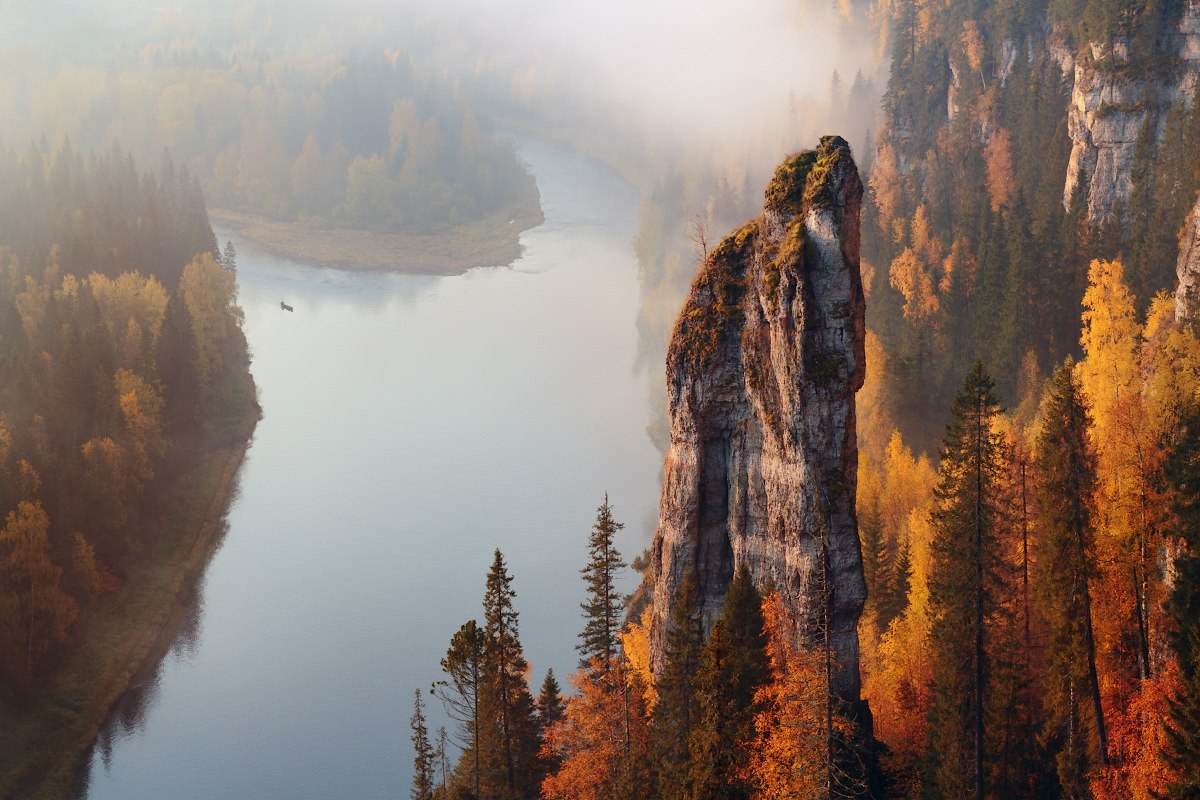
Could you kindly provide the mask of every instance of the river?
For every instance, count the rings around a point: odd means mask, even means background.
[[[413,691],[435,681],[449,638],[465,620],[479,617],[485,575],[496,546],[503,550],[514,578],[523,642],[536,691],[548,666],[564,685],[575,665],[588,532],[606,490],[624,529],[617,542],[627,561],[648,545],[654,524],[661,459],[646,436],[648,377],[635,372],[637,291],[633,245],[638,194],[612,172],[569,149],[522,137],[517,145],[539,182],[546,223],[523,234],[524,256],[510,267],[476,269],[455,278],[345,272],[307,266],[263,253],[224,231],[239,253],[240,296],[264,415],[240,475],[240,497],[229,512],[227,536],[206,574],[190,619],[154,677],[132,691],[112,719],[81,778],[79,795],[92,800],[154,798],[393,798],[407,796],[413,770],[409,722]],[[430,702],[434,726],[445,721],[435,699]],[[621,588],[631,590],[637,577],[628,570]]]

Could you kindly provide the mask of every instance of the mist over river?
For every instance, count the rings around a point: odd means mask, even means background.
[[[628,561],[650,543],[662,461],[644,432],[650,417],[646,376],[635,372],[637,288],[632,240],[636,232],[637,193],[610,170],[569,149],[521,137],[518,148],[537,178],[547,222],[523,235],[524,256],[508,268],[481,268],[453,278],[342,272],[302,265],[264,253],[224,230],[238,250],[240,294],[264,414],[240,476],[240,497],[229,512],[227,537],[207,571],[194,611],[157,675],[132,691],[111,722],[81,779],[80,796],[94,800],[152,798],[394,798],[408,795],[412,761],[409,722],[414,688],[429,689],[452,633],[466,620],[480,617],[485,574],[496,546],[505,553],[517,593],[520,630],[535,689],[550,666],[563,684],[575,668],[587,535],[606,490],[625,529],[617,541]],[[446,721],[436,700],[429,699],[433,728]],[[631,591],[638,578],[630,569],[620,585]]]

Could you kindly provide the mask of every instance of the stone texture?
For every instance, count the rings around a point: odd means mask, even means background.
[[[1087,187],[1087,218],[1093,224],[1105,222],[1121,202],[1128,199],[1132,187],[1134,155],[1141,132],[1147,129],[1160,138],[1167,111],[1178,105],[1191,103],[1200,74],[1200,2],[1188,1],[1183,10],[1177,29],[1162,39],[1162,48],[1178,60],[1166,79],[1150,79],[1144,71],[1123,68],[1129,59],[1129,42],[1121,37],[1108,44],[1093,43],[1089,57],[1073,60],[1073,87],[1068,115],[1068,133],[1073,143],[1063,194],[1063,205],[1068,208],[1077,186],[1083,181]],[[1068,62],[1064,59],[1060,61],[1066,70]]]
[[[654,590],[650,648],[653,668],[661,669],[664,631],[671,604],[687,574],[697,580],[707,629],[720,613],[724,595],[737,566],[746,562],[759,586],[771,579],[799,615],[802,635],[818,642],[827,596],[830,641],[838,663],[833,688],[846,700],[857,701],[860,688],[857,625],[866,596],[855,512],[857,454],[854,395],[864,379],[864,301],[859,268],[859,222],[862,185],[847,143],[839,137],[824,137],[816,151],[805,151],[783,162],[767,189],[763,214],[724,240],[712,253],[695,280],[673,332],[667,360],[670,449],[665,461],[659,524],[652,551]]]
[[[1177,262],[1177,288],[1175,298],[1175,319],[1181,324],[1195,325],[1200,317],[1200,196],[1196,202],[1185,223],[1180,240],[1180,250]]]

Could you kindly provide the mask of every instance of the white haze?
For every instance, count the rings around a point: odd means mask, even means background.
[[[568,105],[604,116],[601,125],[611,133],[695,151],[779,148],[789,136],[822,134],[832,71],[839,70],[847,91],[857,69],[874,78],[873,38],[859,13],[852,23],[830,3],[778,0],[693,0],[611,0],[599,4],[572,0],[473,0],[306,2],[266,0],[244,3],[216,0],[155,6],[119,0],[53,0],[47,3],[1,2],[9,35],[0,35],[0,49],[7,50],[8,81],[22,79],[12,68],[14,51],[44,62],[49,52],[69,63],[93,57],[97,68],[106,66],[103,44],[124,53],[146,42],[183,42],[202,47],[212,44],[225,51],[248,40],[265,49],[292,54],[324,55],[326,50],[358,51],[403,50],[455,72],[501,74],[509,85],[491,87],[546,114],[574,112],[545,106]],[[82,45],[81,30],[95,31],[94,49]],[[863,131],[838,131],[857,138]]]

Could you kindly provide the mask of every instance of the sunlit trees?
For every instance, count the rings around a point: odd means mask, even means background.
[[[1094,763],[1107,764],[1107,738],[1096,663],[1091,585],[1095,574],[1094,532],[1092,526],[1092,509],[1095,480],[1095,462],[1087,437],[1089,417],[1073,372],[1074,365],[1070,360],[1054,373],[1037,448],[1037,466],[1040,477],[1038,503],[1042,527],[1036,583],[1048,624],[1046,693],[1047,733],[1059,746],[1057,758],[1060,784],[1069,797],[1082,796],[1086,790],[1086,775]]]
[[[762,612],[762,601],[744,562],[735,573],[727,591],[722,613],[711,629],[701,653],[699,667],[694,678],[698,713],[689,742],[691,761],[688,778],[689,796],[694,799],[748,797],[750,790],[746,766],[748,755],[747,746],[754,736],[755,694],[768,677],[765,625]]]
[[[190,318],[196,355],[196,379],[202,391],[209,391],[226,363],[236,352],[243,315],[237,304],[237,291],[235,275],[221,266],[209,252],[194,259],[185,269],[180,282],[180,292]]]
[[[564,716],[547,730],[541,757],[558,768],[542,782],[542,796],[554,800],[573,798],[614,798],[632,800],[651,796],[647,695],[639,670],[631,668],[618,643],[634,638],[617,634],[623,605],[613,583],[617,572],[626,566],[612,543],[614,534],[624,526],[613,518],[607,495],[599,510],[589,540],[589,562],[581,571],[587,590],[587,599],[582,605],[585,621],[577,648],[585,660],[570,679],[575,692],[567,701]]]
[[[606,494],[603,504],[597,509],[596,520],[589,538],[589,563],[580,571],[587,587],[587,598],[582,605],[586,622],[577,647],[581,657],[581,668],[587,668],[594,658],[605,669],[613,663],[617,652],[617,636],[623,614],[623,599],[615,586],[615,580],[621,570],[627,566],[616,549],[614,543],[614,535],[625,526],[615,520]]]
[[[550,800],[634,800],[651,797],[646,713],[642,691],[619,691],[613,685],[614,676],[595,665],[591,670],[579,670],[570,678],[574,692],[567,702],[565,716],[549,730],[543,751],[561,760],[560,768],[544,780],[541,787],[541,796]]]
[[[831,708],[825,658],[821,648],[797,641],[797,625],[777,592],[770,592],[763,603],[770,676],[755,693],[754,737],[748,744],[748,761],[744,775],[753,787],[750,796],[756,800],[810,799],[860,796],[865,789],[837,763],[837,753],[831,745],[833,737],[846,742],[853,734],[853,724],[838,710]]]
[[[996,486],[1002,466],[1002,444],[992,427],[999,410],[991,379],[978,362],[955,398],[943,447],[934,513],[933,570],[930,579],[930,642],[933,658],[933,673],[929,755],[937,789],[946,796],[984,798],[987,750],[985,717],[992,675],[987,628],[999,600],[1003,568],[998,538],[999,511],[996,506]]]

